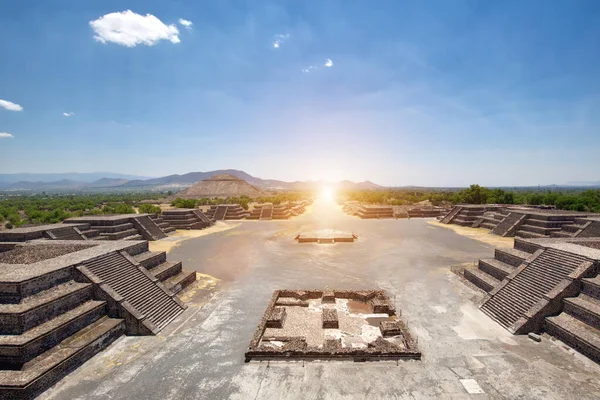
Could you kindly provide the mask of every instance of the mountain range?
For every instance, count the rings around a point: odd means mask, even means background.
[[[47,191],[72,190],[81,191],[109,189],[110,190],[171,190],[175,192],[187,188],[195,183],[206,179],[214,175],[223,174],[230,174],[264,190],[309,190],[325,184],[333,184],[344,189],[379,189],[383,187],[368,181],[357,183],[345,180],[340,182],[308,181],[304,182],[300,181],[290,182],[255,177],[243,171],[228,169],[203,172],[192,172],[182,175],[178,174],[155,178],[101,172],[95,173],[39,174],[0,174],[0,190],[11,191]]]

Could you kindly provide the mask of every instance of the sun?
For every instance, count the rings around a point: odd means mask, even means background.
[[[320,195],[321,199],[325,201],[332,202],[334,201],[335,197],[334,189],[331,187],[322,187]]]

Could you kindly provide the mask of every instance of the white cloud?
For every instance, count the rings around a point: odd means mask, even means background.
[[[275,39],[273,43],[273,47],[275,48],[279,48],[285,41],[285,39],[289,38],[289,34],[277,34],[276,36],[275,34]]]
[[[333,61],[330,59],[326,59],[325,62],[324,66],[329,68],[333,66]]]
[[[128,10],[121,12],[109,13],[89,23],[95,34],[93,38],[102,43],[110,42],[129,47],[133,47],[139,44],[151,46],[162,40],[168,40],[173,43],[179,43],[180,40],[178,36],[179,32],[175,25],[166,25],[156,17],[150,14],[141,15]]]
[[[4,133],[0,132],[0,138],[13,138],[14,136],[12,134],[8,133]]]
[[[0,98],[0,107],[7,109],[5,110],[14,111],[22,111],[23,109],[23,107],[18,104],[16,104],[6,100],[1,100]]]
[[[62,115],[66,117],[70,117],[71,116],[75,114],[73,112],[67,113],[69,112],[63,112]]]
[[[179,24],[183,26],[187,29],[191,29],[191,27],[193,24],[191,21],[180,18],[178,21]]]

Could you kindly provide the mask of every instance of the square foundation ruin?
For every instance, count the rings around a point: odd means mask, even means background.
[[[245,355],[245,361],[258,360],[340,360],[365,361],[411,359],[421,359],[421,354],[405,323],[401,319],[385,291],[379,290],[352,291],[348,290],[279,290],[275,291]]]

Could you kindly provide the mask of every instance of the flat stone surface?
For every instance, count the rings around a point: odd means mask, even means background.
[[[316,201],[303,215],[292,220],[263,223],[236,221],[231,229],[185,241],[168,253],[169,260],[183,260],[185,267],[221,279],[219,288],[208,302],[190,300],[188,309],[156,337],[123,337],[42,395],[40,399],[156,399],[165,400],[196,399],[346,399],[355,397],[385,399],[535,399],[552,400],[600,398],[600,367],[551,339],[536,343],[524,336],[514,336],[481,312],[474,303],[478,295],[459,281],[449,267],[494,256],[494,246],[459,235],[450,229],[434,226],[421,219],[360,220]],[[385,289],[401,313],[424,355],[421,361],[352,363],[346,362],[244,362],[244,354],[274,290],[294,287],[313,288]],[[356,232],[361,238],[351,246],[300,246],[292,240],[299,231],[325,228]],[[485,393],[470,395],[460,379],[474,379]]]
[[[153,214],[116,214],[114,215],[92,215],[79,217],[75,217],[67,219],[66,222],[81,222],[102,221],[117,221],[124,220],[132,218],[137,218],[143,216],[150,216]]]
[[[58,256],[41,261],[28,264],[14,264],[0,263],[0,282],[20,282],[53,271],[73,265],[81,263],[83,261],[105,254],[108,252],[122,250],[145,241],[96,241],[90,240],[85,242],[85,246],[89,247],[81,250]],[[22,243],[23,247],[39,246],[43,249],[48,246],[72,246],[74,241],[55,240],[51,241],[42,240]]]
[[[11,250],[0,252],[0,264],[30,264],[57,257],[76,252],[94,246],[93,244],[55,244],[48,240],[47,244],[39,244],[31,246],[24,246],[18,245]]]
[[[65,228],[86,228],[86,223],[77,224],[73,223],[74,224],[69,224],[55,223],[57,224],[34,225],[30,226],[26,226],[15,228],[8,230],[3,231],[0,233],[4,235],[7,234],[21,234],[42,231],[53,230]]]
[[[538,239],[522,239],[542,246],[555,249],[569,252],[589,258],[591,260],[600,260],[600,249],[594,247],[600,242],[600,238],[540,238]]]

